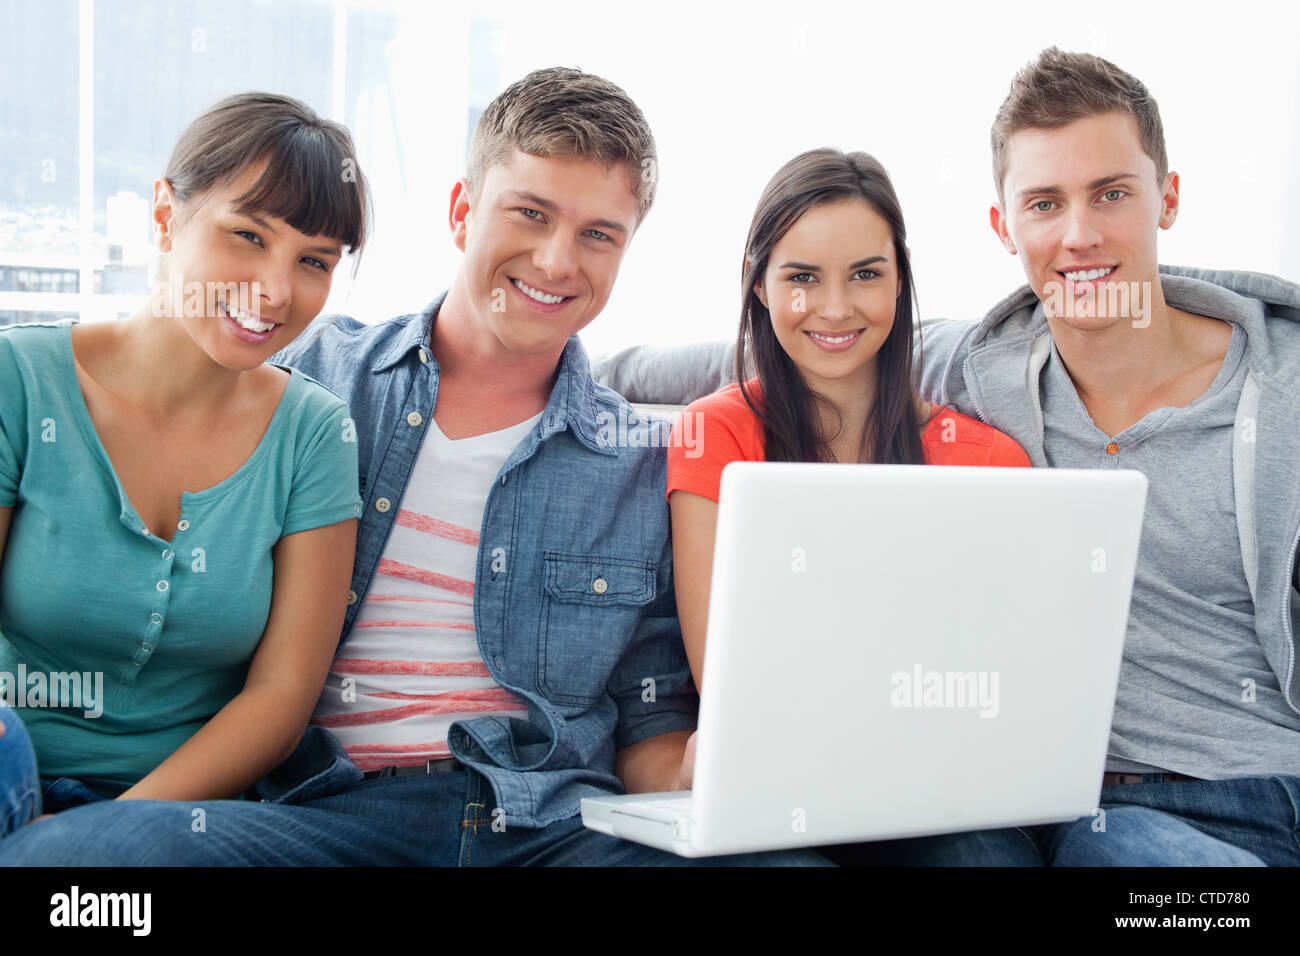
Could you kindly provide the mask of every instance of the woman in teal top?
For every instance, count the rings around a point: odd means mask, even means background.
[[[370,202],[347,130],[288,97],[244,93],[218,103],[184,131],[154,192],[152,219],[161,259],[154,294],[132,317],[108,324],[10,326],[0,336],[0,703],[0,782],[0,837],[45,813],[99,798],[193,800],[236,797],[293,751],[318,698],[338,640],[346,606],[359,506],[355,435],[346,404],[306,375],[265,364],[321,312],[343,249],[357,254],[364,242]]]

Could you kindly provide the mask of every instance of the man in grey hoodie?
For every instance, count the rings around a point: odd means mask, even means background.
[[[1079,821],[1030,831],[1045,861],[1054,865],[1300,865],[1295,823],[1300,801],[1300,689],[1293,618],[1300,606],[1295,574],[1300,532],[1300,430],[1300,286],[1259,274],[1157,267],[1157,233],[1172,226],[1179,208],[1179,176],[1168,168],[1158,108],[1143,84],[1105,59],[1050,48],[1018,74],[993,124],[992,141],[997,202],[990,211],[991,226],[1009,253],[1020,256],[1029,282],[976,324],[937,321],[923,327],[922,394],[990,423],[1019,441],[1036,466],[1142,470],[1149,480],[1148,500],[1099,813]]]
[[[997,305],[980,323],[936,321],[923,326],[921,391],[926,398],[979,418],[1016,439],[1037,466],[1143,470],[1150,484],[1100,808],[1074,823],[865,844],[840,855],[841,862],[921,864],[1138,865],[1300,865],[1300,676],[1296,668],[1297,548],[1300,544],[1300,286],[1262,274],[1158,267],[1156,239],[1178,216],[1179,176],[1169,170],[1157,103],[1138,80],[1104,59],[1051,48],[1018,74],[992,128],[996,202],[990,221],[1007,252],[1020,256],[1029,283]],[[636,349],[596,365],[596,375],[636,401],[683,402],[722,385],[729,376],[729,350]],[[672,372],[652,392],[640,386],[656,370]]]

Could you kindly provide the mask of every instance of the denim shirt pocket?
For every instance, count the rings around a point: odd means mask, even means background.
[[[539,687],[553,703],[587,708],[605,693],[607,683],[637,628],[643,610],[656,596],[657,563],[632,558],[544,551],[544,591],[539,640]]]

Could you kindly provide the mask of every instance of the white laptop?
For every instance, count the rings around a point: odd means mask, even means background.
[[[733,462],[722,475],[693,791],[582,799],[583,824],[593,829],[690,857],[904,837],[1068,820],[1092,814],[1099,798],[1148,483],[1138,471]]]

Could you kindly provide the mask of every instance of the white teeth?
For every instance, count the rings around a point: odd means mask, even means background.
[[[1083,271],[1065,272],[1064,275],[1072,281],[1092,281],[1108,275],[1112,272],[1114,267],[1109,267],[1102,269],[1095,269]]]
[[[231,318],[241,327],[247,330],[260,333],[269,331],[275,327],[276,323],[267,323],[261,322],[242,312],[233,312],[226,306],[225,313]]]
[[[536,301],[547,304],[556,304],[565,300],[566,296],[549,295],[538,290],[534,289],[521,281],[516,279],[514,283],[523,293]]]
[[[851,340],[861,333],[856,332],[837,337],[827,336],[812,332],[807,333],[814,338],[832,344],[840,344]]]

